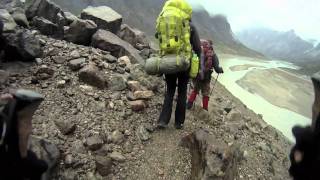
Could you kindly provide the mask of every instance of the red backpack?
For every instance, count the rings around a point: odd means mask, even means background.
[[[213,48],[212,41],[208,40],[201,40],[201,45],[204,57],[204,71],[207,72],[213,68],[213,57],[215,53]]]

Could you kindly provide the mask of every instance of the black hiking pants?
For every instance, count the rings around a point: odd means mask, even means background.
[[[178,124],[183,124],[185,120],[187,94],[187,92],[188,78],[189,80],[188,72],[184,72],[180,73],[167,75],[165,75],[165,79],[167,87],[164,102],[162,109],[162,111],[160,115],[159,122],[164,122],[162,123],[168,124],[171,118],[173,102],[174,97],[176,89],[177,86],[178,85],[178,96],[176,109],[175,114],[175,123]],[[177,84],[177,80],[178,80],[178,84]]]

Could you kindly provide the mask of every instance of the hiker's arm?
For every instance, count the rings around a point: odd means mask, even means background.
[[[217,74],[218,73],[220,73],[218,74],[223,73],[223,71],[222,67],[219,66],[219,60],[217,55],[215,53],[212,58],[213,58],[212,61],[213,59],[212,64],[213,62],[213,67]]]
[[[190,22],[191,33],[190,42],[192,46],[193,50],[197,55],[200,59],[201,55],[201,44],[200,40],[199,35],[195,26],[191,23]]]

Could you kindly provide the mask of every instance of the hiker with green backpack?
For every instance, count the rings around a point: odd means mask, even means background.
[[[175,114],[175,129],[182,129],[185,120],[187,93],[187,86],[189,79],[190,63],[193,51],[200,57],[201,53],[200,39],[195,28],[191,23],[192,9],[190,5],[184,0],[167,0],[157,20],[156,31],[156,37],[159,41],[160,51],[160,56],[151,58],[146,61],[145,68],[148,74],[154,75],[165,74],[166,89],[166,93],[161,113],[158,122],[158,128],[166,128],[171,118],[173,100],[177,85],[178,87],[178,96]]]

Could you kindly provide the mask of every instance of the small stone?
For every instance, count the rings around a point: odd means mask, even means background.
[[[226,116],[228,117],[226,117],[228,121],[238,121],[242,119],[242,115],[239,111],[235,110],[233,110]]]
[[[75,151],[74,152],[82,154],[85,154],[86,152],[86,150],[84,146],[83,145],[82,141],[78,140],[77,140],[73,142],[72,141],[71,149]]]
[[[100,72],[98,68],[94,65],[92,64],[90,64],[82,68],[79,72],[79,79],[84,82],[90,85],[95,86],[99,88],[105,88],[106,86],[106,81],[105,81],[103,76]]]
[[[78,50],[73,50],[70,54],[70,55],[73,59],[80,58],[80,54]]]
[[[67,156],[66,154],[65,161],[65,165],[68,167],[72,166],[73,162],[73,160],[72,155],[68,154]]]
[[[86,139],[86,144],[89,149],[93,151],[95,151],[99,149],[103,146],[103,142],[100,137],[96,136],[92,136]]]
[[[144,101],[142,100],[135,100],[137,101],[133,101],[129,102],[129,106],[130,105],[132,110],[135,111],[141,111],[145,109],[146,107],[146,105]]]
[[[133,94],[136,99],[142,100],[146,100],[152,98],[154,95],[155,94],[151,91],[135,91],[134,94]]]
[[[53,77],[54,73],[54,70],[50,68],[45,65],[42,65],[36,72],[35,74],[38,80],[46,80],[52,77]]]
[[[128,81],[128,83],[127,83],[129,88],[132,92],[145,90],[145,88],[137,81]]]
[[[118,130],[117,130],[113,132],[112,131],[111,138],[111,142],[115,144],[120,144],[124,141],[124,137],[123,133]]]
[[[113,63],[117,62],[117,58],[109,54],[105,55],[103,59],[109,63]]]
[[[57,83],[57,87],[60,88],[64,88],[66,83],[66,81],[64,80],[59,81]]]
[[[125,74],[125,72],[126,72],[124,68],[120,67],[118,67],[117,69],[116,67],[117,73],[121,74]]]
[[[63,56],[56,56],[52,57],[53,61],[57,64],[63,64],[66,60],[67,59]]]
[[[131,62],[129,57],[127,56],[123,56],[119,58],[118,61],[119,65],[122,67],[130,67],[131,66]]]
[[[137,135],[141,141],[147,141],[151,138],[149,133],[145,127],[146,126],[141,125],[137,130]]]
[[[120,163],[125,162],[126,159],[121,153],[117,152],[113,152],[109,155],[110,157],[113,161],[120,162]]]
[[[96,166],[98,172],[101,176],[105,176],[109,175],[112,171],[112,162],[111,158],[106,157],[102,156],[96,156],[95,160]]]
[[[76,130],[76,124],[75,124],[72,122],[71,122],[64,120],[55,120],[55,124],[58,128],[62,134],[66,135],[71,134]]]
[[[129,101],[133,101],[137,100],[133,93],[131,91],[127,93],[127,96],[126,96]]]
[[[38,65],[41,65],[42,63],[43,62],[41,58],[36,58],[35,60]]]
[[[110,87],[112,91],[121,91],[127,88],[127,86],[125,78],[121,76],[115,76],[111,78],[110,83]]]
[[[74,59],[69,62],[69,64],[68,64],[71,70],[76,71],[80,69],[86,61],[85,58],[81,58],[77,59]]]

